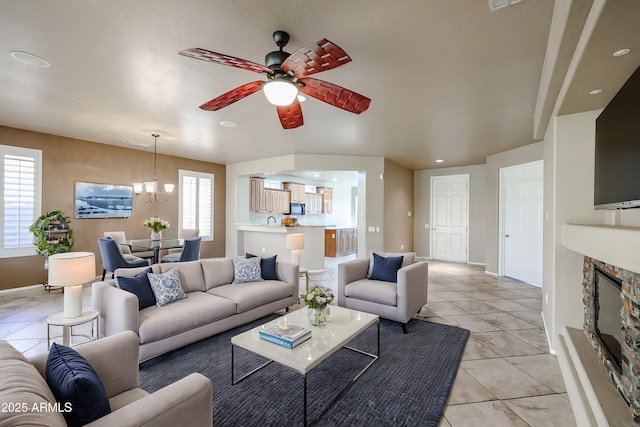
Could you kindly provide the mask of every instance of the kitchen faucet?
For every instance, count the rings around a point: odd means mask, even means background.
[[[270,219],[272,219],[273,217],[274,223],[275,224],[277,224],[276,218],[273,216],[269,216],[267,219],[267,225],[270,224]]]

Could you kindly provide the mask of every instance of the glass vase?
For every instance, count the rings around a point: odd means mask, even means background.
[[[308,308],[308,318],[311,325],[316,326],[322,326],[329,322],[330,318],[330,310],[329,306],[325,306],[321,308]]]
[[[162,239],[162,231],[157,231],[159,232],[152,231],[151,234],[151,240],[157,241]]]

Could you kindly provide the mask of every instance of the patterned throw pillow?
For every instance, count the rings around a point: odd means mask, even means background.
[[[234,277],[233,284],[238,284],[242,283],[263,281],[261,274],[260,259],[256,257],[252,258],[247,258],[237,257],[233,259],[234,269]]]
[[[148,273],[147,275],[152,289],[156,299],[156,305],[159,307],[166,305],[174,301],[182,299],[187,297],[181,285],[179,273],[177,268],[174,268],[162,274],[158,274]]]

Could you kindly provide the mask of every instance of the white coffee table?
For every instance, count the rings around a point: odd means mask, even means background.
[[[82,336],[90,340],[94,340],[98,339],[99,329],[99,312],[94,310],[85,310],[80,316],[73,318],[66,318],[63,311],[47,317],[47,348],[49,349],[51,345],[50,326],[63,326],[63,346],[71,346],[71,338],[74,336]],[[91,336],[82,334],[76,335],[73,334],[73,327],[89,322],[93,322]]]
[[[373,358],[346,386],[311,423],[315,423],[355,382],[378,358],[380,353],[380,340],[379,317],[373,314],[361,312],[337,306],[330,306],[331,314],[331,321],[324,326],[310,326],[307,316],[307,307],[286,314],[287,319],[291,324],[310,327],[312,331],[312,337],[292,350],[260,339],[259,330],[271,324],[277,323],[282,319],[277,319],[235,336],[231,340],[231,369],[232,385],[237,384],[264,367],[274,361],[303,375],[304,390],[303,397],[303,407],[304,425],[308,426],[307,419],[307,374],[316,366],[339,349],[343,347]],[[236,380],[234,369],[234,355],[236,346],[252,352],[268,359],[266,363],[260,366]],[[350,340],[374,324],[377,324],[377,354],[368,353],[361,350],[346,346]]]

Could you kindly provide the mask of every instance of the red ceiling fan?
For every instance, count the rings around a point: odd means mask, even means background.
[[[181,55],[256,72],[266,75],[267,81],[255,81],[236,88],[203,104],[199,108],[210,111],[217,111],[264,88],[267,99],[275,105],[283,129],[294,129],[304,124],[301,107],[297,97],[298,91],[344,110],[357,114],[367,110],[371,102],[369,98],[334,84],[308,77],[310,75],[337,67],[350,62],[351,58],[339,47],[326,39],[311,44],[292,54],[282,51],[289,40],[289,34],[283,31],[275,31],[272,37],[280,50],[268,53],[265,58],[265,66],[245,60],[199,48],[187,48],[177,52]]]

